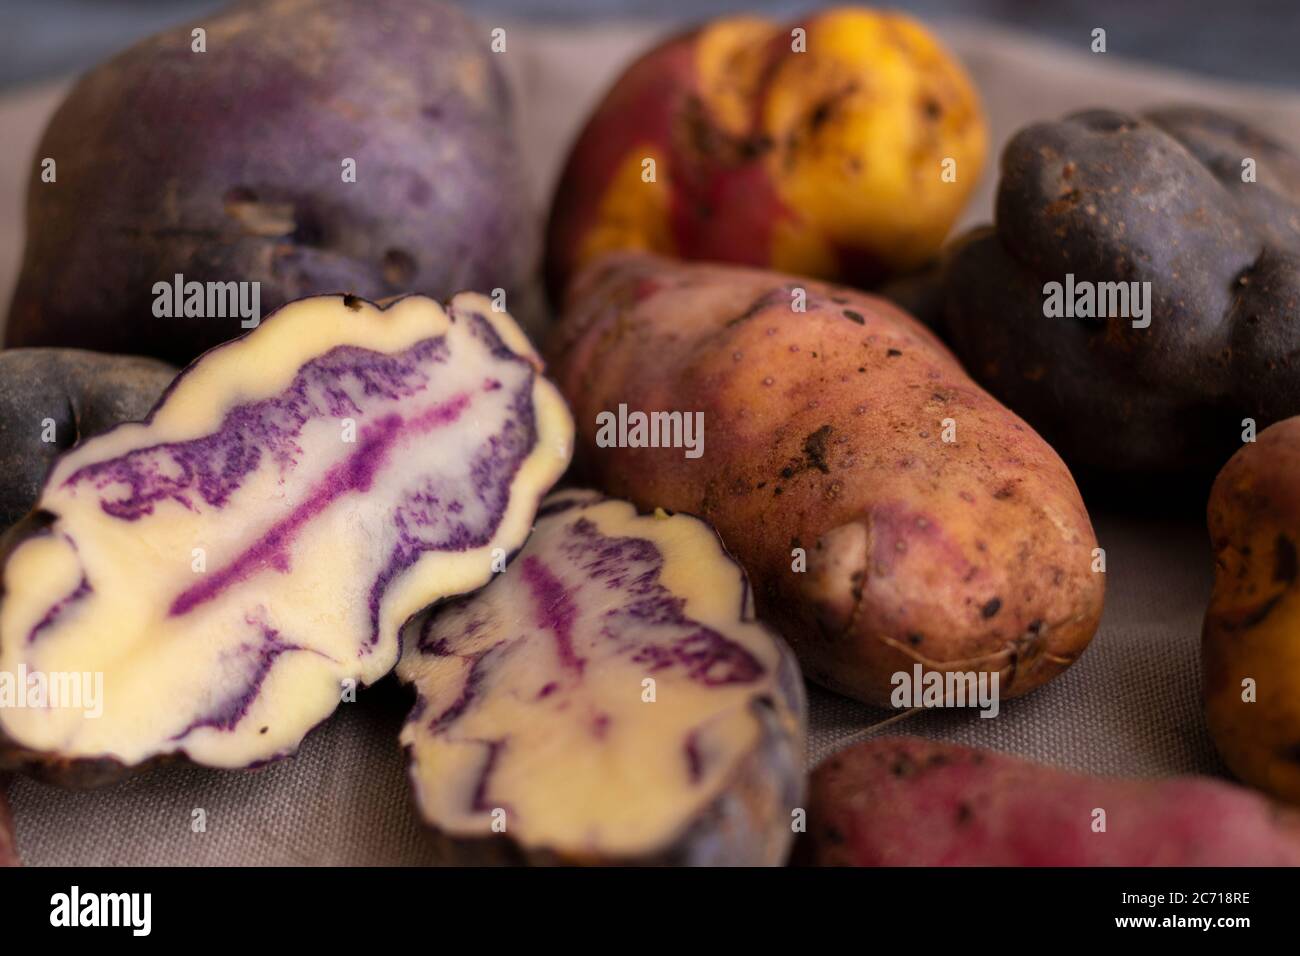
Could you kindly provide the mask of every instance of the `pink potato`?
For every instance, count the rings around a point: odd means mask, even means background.
[[[990,751],[913,737],[884,737],[855,745],[825,760],[812,774],[807,809],[807,831],[796,848],[797,863],[829,866],[1189,866],[1300,865],[1300,814],[1234,785],[1210,778],[1125,779],[1084,776]]]

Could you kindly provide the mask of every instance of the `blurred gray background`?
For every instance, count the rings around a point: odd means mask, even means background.
[[[906,10],[928,19],[941,18],[974,20],[1015,29],[1070,46],[1086,47],[1092,28],[1106,27],[1109,53],[1228,79],[1288,87],[1300,87],[1300,3],[1295,0],[1249,0],[1229,3],[1168,0],[901,0],[870,5]],[[138,38],[227,5],[221,0],[3,0],[3,21],[0,25],[0,90],[84,69]],[[814,0],[798,3],[768,0],[465,0],[459,4],[477,15],[589,24],[600,17],[688,21],[732,11],[796,12],[823,5]]]

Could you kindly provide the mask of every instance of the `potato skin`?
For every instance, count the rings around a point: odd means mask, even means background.
[[[597,261],[578,277],[550,348],[550,368],[576,414],[579,468],[608,493],[650,508],[688,511],[711,522],[751,576],[760,617],[775,625],[791,643],[807,678],[873,705],[889,703],[891,675],[922,662],[928,669],[997,671],[1003,698],[1030,691],[1063,670],[1081,653],[1099,624],[1104,575],[1091,573],[1095,540],[1085,509],[1065,465],[1035,433],[972,382],[932,332],[880,298],[760,270],[682,263],[651,256],[615,255]],[[597,416],[622,404],[630,410],[703,412],[706,437],[702,457],[688,460],[682,449],[596,447]],[[807,292],[807,312],[791,312],[792,288]],[[955,444],[940,439],[948,417],[958,426]],[[805,549],[807,570],[795,571],[796,549]]]
[[[957,240],[950,259],[942,334],[973,376],[1041,433],[1075,470],[1169,493],[1164,478],[1207,483],[1240,441],[1243,417],[1255,418],[1259,428],[1300,411],[1300,325],[1294,321],[1300,305],[1300,157],[1235,119],[1196,107],[1172,107],[1137,115],[1097,109],[1027,126],[1012,138],[1002,154],[995,227],[982,227]],[[1044,316],[1045,283],[1064,283],[1068,273],[1083,282],[1150,282],[1150,327],[1134,329],[1131,318],[1058,318]],[[1256,160],[1257,182],[1242,182],[1244,158]]]
[[[17,854],[12,817],[8,805],[7,793],[11,779],[9,774],[0,773],[0,867],[15,866],[20,865],[20,860]]]
[[[1300,813],[1270,802],[1249,790],[1210,778],[1118,779],[1079,775],[999,753],[914,737],[885,737],[854,745],[828,758],[812,773],[807,811],[808,829],[796,845],[794,863],[823,866],[1194,866],[1300,865]],[[1105,810],[1106,832],[1093,832],[1096,809]]]
[[[142,357],[109,355],[80,350],[32,348],[0,351],[0,473],[6,477],[0,489],[0,531],[9,528],[29,511],[37,498],[43,481],[55,458],[80,440],[96,435],[122,422],[143,419],[178,372],[176,368],[159,361]],[[42,441],[46,419],[53,421],[53,442]]]
[[[547,239],[547,278],[553,300],[558,300],[571,274],[596,255],[613,250],[643,250],[687,258],[748,264],[864,285],[923,264],[938,248],[979,178],[986,148],[985,122],[975,89],[960,64],[915,19],[896,13],[844,5],[823,10],[784,24],[750,16],[723,17],[658,45],[629,66],[598,105],[572,149],[552,206]],[[945,182],[942,163],[954,160],[956,178]],[[646,158],[655,160],[654,182],[644,180]],[[805,50],[796,50],[795,29],[804,31]]]
[[[1208,505],[1208,524],[1216,561],[1215,585],[1204,623],[1202,647],[1206,717],[1213,738],[1228,767],[1244,781],[1288,802],[1300,803],[1300,585],[1297,581],[1297,548],[1300,543],[1300,418],[1295,416],[1262,431],[1255,442],[1244,445],[1217,476]],[[1255,681],[1255,701],[1243,701],[1243,680]]]
[[[266,0],[235,7],[143,41],[82,77],[55,114],[35,155],[27,197],[27,245],[6,331],[7,346],[57,345],[157,356],[182,365],[213,345],[242,334],[239,317],[154,318],[154,285],[182,274],[186,281],[259,282],[261,315],[303,295],[344,292],[374,299],[415,291],[443,300],[462,290],[506,288],[510,312],[525,316],[539,297],[534,275],[540,253],[540,222],[535,220],[523,161],[513,138],[508,91],[486,32],[456,8],[424,0]],[[207,53],[191,52],[191,26],[207,29]],[[41,156],[57,160],[57,182],[41,182]],[[356,160],[356,182],[343,182],[343,159]]]

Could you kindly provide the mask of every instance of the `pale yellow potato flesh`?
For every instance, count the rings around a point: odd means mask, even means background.
[[[775,733],[802,760],[802,696],[793,707],[781,679],[786,651],[775,634],[754,619],[746,577],[705,523],[687,515],[639,515],[632,505],[585,492],[558,492],[544,505],[532,537],[507,570],[483,590],[411,623],[397,675],[415,686],[420,699],[400,738],[410,754],[411,776],[422,816],[436,829],[457,839],[503,835],[526,851],[549,852],[562,859],[638,861],[663,851],[701,819]],[[639,598],[647,602],[676,622],[653,624],[629,611]],[[768,808],[787,832],[792,807]],[[620,577],[618,556],[643,551]],[[670,645],[685,638],[689,645],[680,657],[670,654]],[[767,722],[757,712],[769,706],[776,718]]]

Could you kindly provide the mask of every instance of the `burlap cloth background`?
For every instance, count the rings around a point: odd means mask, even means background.
[[[364,693],[308,738],[297,757],[253,773],[221,773],[181,767],[165,768],[105,790],[74,794],[20,779],[11,790],[20,854],[31,865],[198,864],[414,864],[436,862],[410,804],[397,739],[405,697],[386,683]],[[1223,771],[1204,730],[1199,701],[1198,639],[1213,568],[1201,519],[1135,518],[1093,511],[1096,530],[1107,555],[1108,589],[1103,624],[1083,659],[1059,680],[1022,700],[1004,702],[1000,717],[982,720],[975,712],[928,712],[907,718],[896,729],[1014,752],[1048,763],[1101,774],[1153,775]],[[1134,110],[1173,99],[1192,99],[1238,111],[1300,147],[1300,95],[1216,84],[1102,55],[1060,49],[987,28],[941,23],[935,26],[971,69],[985,100],[997,149],[1024,122],[1095,104]],[[522,139],[533,160],[539,204],[546,197],[575,128],[618,68],[663,28],[637,25],[556,28],[509,24],[509,53],[502,57],[517,86]],[[0,99],[0,126],[7,142],[0,156],[0,308],[6,308],[21,245],[21,189],[41,126],[67,84],[56,84]],[[815,762],[889,715],[812,688],[809,756]],[[966,220],[988,219],[995,176],[989,171]],[[206,811],[206,833],[193,833],[190,824],[195,808]]]

